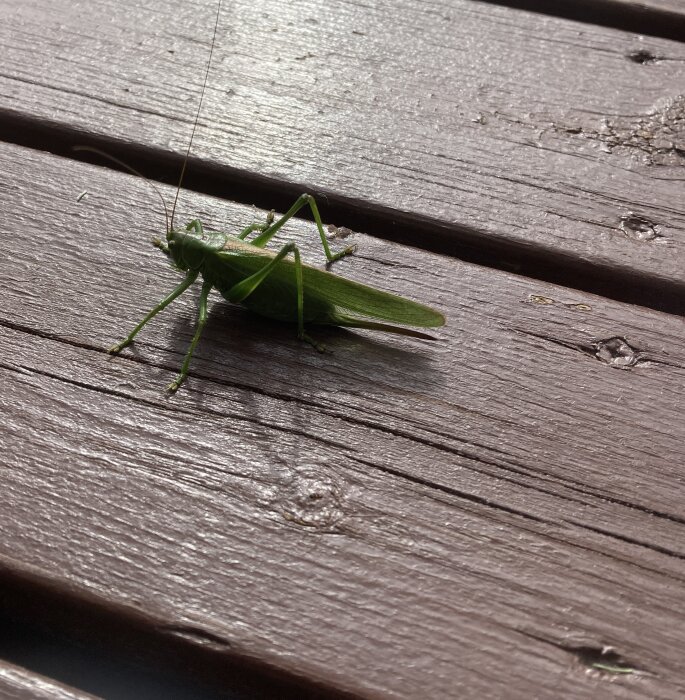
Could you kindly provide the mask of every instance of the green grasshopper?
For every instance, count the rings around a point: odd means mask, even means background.
[[[355,251],[354,245],[335,254],[331,252],[315,200],[310,194],[302,194],[288,211],[276,221],[272,211],[264,223],[251,223],[236,236],[222,233],[205,231],[197,218],[180,229],[173,226],[175,210],[206,87],[216,35],[221,2],[218,4],[214,34],[199,104],[170,217],[161,194],[166,216],[166,241],[155,239],[152,243],[168,256],[175,267],[186,274],[184,280],[145,316],[125,339],[109,349],[114,355],[130,344],[145,325],[191,286],[202,275],[197,326],[179,374],[166,390],[174,393],[187,378],[190,362],[207,320],[208,294],[215,287],[225,299],[268,318],[296,323],[298,337],[320,351],[325,349],[305,332],[305,324],[341,326],[376,330],[433,340],[432,336],[393,323],[425,328],[443,326],[446,320],[439,312],[411,300],[342,278],[331,273],[303,263],[297,245],[291,242],[284,245],[276,252],[264,248],[283,225],[303,207],[308,205],[315,220],[328,265]],[[79,150],[90,150],[105,155],[93,148],[80,146]],[[135,172],[119,160],[109,158]],[[256,236],[248,241],[247,237],[256,232]]]

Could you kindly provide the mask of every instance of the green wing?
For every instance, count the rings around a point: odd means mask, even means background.
[[[375,319],[419,327],[437,327],[445,324],[443,315],[431,308],[408,299],[361,284],[308,265],[303,264],[304,305],[318,308],[317,316],[310,322],[345,326],[362,327],[422,337],[431,337],[406,329],[375,323],[369,319]],[[242,242],[235,246],[231,240],[226,249],[215,253],[222,264],[230,268],[233,274],[243,278],[258,271],[266,262],[265,258],[273,257],[273,251],[256,248]],[[295,280],[294,261],[286,257],[252,295],[264,299],[268,296],[276,303],[280,299],[293,296],[295,292]]]
[[[311,293],[330,302],[339,314],[340,318],[348,318],[347,314],[360,319],[377,319],[419,327],[436,327],[444,325],[445,319],[440,313],[429,307],[400,296],[349,280],[318,269],[307,266],[304,275],[305,295]]]

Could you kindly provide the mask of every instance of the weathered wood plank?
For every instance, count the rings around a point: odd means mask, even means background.
[[[679,697],[685,685],[681,659],[685,613],[682,502],[684,348],[681,319],[357,236],[361,252],[338,266],[338,272],[438,305],[450,321],[436,344],[339,331],[319,333],[335,353],[324,358],[295,342],[292,331],[217,304],[186,389],[171,399],[161,391],[176,370],[191,332],[192,300],[181,299],[120,359],[103,353],[177,278],[142,241],[160,228],[145,184],[130,177],[3,145],[0,203],[13,235],[6,237],[1,285],[0,386],[6,459],[2,467],[0,562],[14,571],[32,571],[103,601],[145,613],[162,632],[183,633],[234,658],[252,658],[284,671],[369,697],[488,697],[507,687],[508,697]],[[264,215],[244,207],[185,195],[181,206],[215,225],[230,228]],[[634,674],[600,672],[593,664],[617,665],[603,647],[611,646]],[[617,344],[598,342],[621,336],[637,350],[622,360]],[[313,227],[298,221],[288,232],[305,242]]]
[[[7,663],[0,659],[0,697],[4,700],[94,700],[95,696],[73,689],[14,665]]]
[[[292,672],[371,697],[482,697],[507,686],[511,697],[598,697],[679,697],[683,687],[680,660],[683,581],[645,563],[636,547],[576,533],[578,544],[570,543],[560,527],[523,518],[368,468],[320,442],[242,422],[237,430],[225,416],[188,415],[86,388],[95,376],[82,351],[71,360],[82,365],[80,385],[29,373],[3,372],[3,394],[25,396],[8,429],[31,434],[29,461],[14,452],[2,512],[3,528],[13,543],[10,562],[43,571],[53,580],[144,611],[160,629],[225,648],[225,654],[258,658]],[[583,650],[597,663],[603,646],[612,644],[636,673],[621,679],[590,671]],[[189,417],[194,431],[204,432],[200,440],[188,438]],[[139,382],[131,372],[120,379]]]
[[[415,242],[427,231],[455,242],[497,247],[513,257],[544,253],[589,276],[619,271],[637,285],[645,279],[669,284],[670,293],[683,294],[685,234],[682,188],[685,45],[467,0],[389,3],[253,3],[242,0],[226,6],[194,153],[199,159],[223,169],[228,191],[232,180],[283,183],[327,193],[333,201],[416,226]],[[214,3],[100,3],[96,8],[43,1],[33,3],[5,2],[0,30],[4,67],[0,82],[4,113],[47,120],[79,131],[81,141],[93,136],[179,153],[186,147],[209,47]]]

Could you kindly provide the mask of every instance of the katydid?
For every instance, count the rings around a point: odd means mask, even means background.
[[[197,218],[182,228],[174,228],[174,214],[206,87],[217,30],[221,1],[219,2],[204,83],[170,218],[167,214],[166,241],[156,239],[152,242],[169,257],[173,265],[185,274],[183,281],[145,316],[127,337],[110,349],[110,353],[117,353],[130,344],[141,329],[155,316],[190,287],[201,275],[202,279],[197,326],[178,376],[168,387],[168,391],[175,392],[187,378],[190,362],[207,320],[208,295],[214,287],[224,298],[268,318],[296,323],[298,337],[320,351],[325,349],[305,332],[309,325],[329,325],[377,330],[432,340],[432,336],[397,324],[425,328],[443,326],[446,320],[438,311],[408,299],[342,278],[331,273],[303,263],[297,245],[291,242],[274,251],[264,248],[286,222],[306,205],[311,210],[328,264],[354,252],[355,245],[336,253],[331,252],[315,200],[310,194],[302,194],[285,214],[276,220],[272,211],[264,222],[249,224],[237,235],[206,231]]]

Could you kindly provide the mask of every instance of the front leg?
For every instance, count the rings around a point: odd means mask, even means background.
[[[108,352],[112,354],[116,354],[131,343],[136,335],[144,326],[148,322],[192,285],[198,275],[198,271],[189,271],[183,281],[164,299],[152,309],[125,339],[110,348]]]

